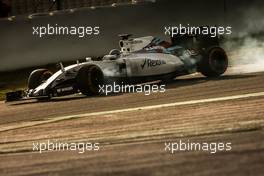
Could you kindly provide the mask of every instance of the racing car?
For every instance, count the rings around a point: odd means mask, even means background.
[[[120,49],[113,49],[99,61],[92,60],[91,58],[87,58],[85,62],[73,64],[65,67],[60,62],[60,68],[57,72],[53,73],[47,69],[38,69],[33,71],[28,78],[28,87],[26,91],[21,91],[11,92],[6,94],[6,101],[10,101],[33,98],[39,99],[63,96],[71,94],[80,93],[88,96],[101,94],[99,90],[100,85],[112,84],[113,82],[117,83],[122,83],[135,84],[158,80],[164,81],[173,79],[179,76],[191,74],[196,72],[200,72],[207,77],[219,77],[225,72],[228,66],[228,58],[225,51],[220,47],[217,39],[209,38],[205,36],[176,36],[168,42],[157,37],[149,36],[136,38],[132,38],[130,34],[120,35],[121,39],[119,42]]]

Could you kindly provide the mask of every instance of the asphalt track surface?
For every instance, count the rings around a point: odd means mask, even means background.
[[[36,102],[35,100],[8,104],[0,102],[0,175],[144,175],[263,175],[264,153],[264,73],[252,73],[236,75],[227,74],[217,79],[207,79],[200,75],[181,77],[171,83],[167,84],[165,93],[155,93],[147,96],[139,93],[128,93],[108,96],[92,97],[85,97],[78,95],[54,99],[49,102]],[[45,151],[41,153],[33,150],[33,142],[46,142],[47,140],[60,141],[70,143],[86,142],[99,143],[100,149],[96,151],[86,151],[82,154],[77,151]],[[196,142],[218,142],[231,143],[232,149],[228,151],[218,151],[213,154],[207,151],[176,151],[172,153],[165,149],[165,143],[174,142],[180,142],[178,140]]]

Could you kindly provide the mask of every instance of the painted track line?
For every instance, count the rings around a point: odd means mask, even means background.
[[[138,107],[132,108],[123,109],[106,111],[97,112],[89,113],[85,113],[81,114],[64,116],[49,118],[50,119],[45,119],[41,121],[23,122],[18,124],[6,126],[4,125],[0,126],[0,132],[1,132],[18,129],[21,128],[29,127],[46,124],[48,123],[52,123],[60,121],[78,118],[82,118],[85,117],[102,115],[113,114],[119,113],[136,111],[141,110],[148,110],[160,108],[172,107],[177,106],[190,105],[204,103],[208,103],[215,102],[232,100],[241,99],[264,96],[264,92],[256,92],[258,93],[253,93],[237,95],[222,97],[203,99],[195,100],[191,100],[187,101],[170,103],[164,104],[155,105]]]

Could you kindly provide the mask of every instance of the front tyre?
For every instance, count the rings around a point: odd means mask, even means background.
[[[39,69],[32,71],[28,79],[28,89],[34,89],[44,82],[50,77],[52,76],[52,72],[48,71],[50,70],[44,69]]]
[[[85,66],[84,66],[79,70],[76,78],[76,82],[79,89],[81,93],[88,96],[91,95],[97,95],[101,93],[99,91],[100,89],[99,85],[102,85],[104,80],[104,77],[103,73],[99,67],[95,65],[87,65]]]
[[[201,61],[198,65],[198,71],[202,73],[204,76],[209,77],[218,77],[224,73],[227,69],[228,65],[228,58],[225,51],[220,47],[214,46],[216,47],[212,47],[206,50]]]

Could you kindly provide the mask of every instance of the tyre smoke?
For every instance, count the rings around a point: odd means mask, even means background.
[[[229,57],[230,66],[229,72],[234,74],[245,73],[251,73],[264,71],[264,23],[263,12],[264,10],[263,1],[253,1],[249,4],[247,8],[242,8],[239,10],[240,18],[242,20],[238,20],[240,24],[234,27],[238,30],[234,34],[233,39],[229,39],[228,41],[224,42],[224,47],[227,52]],[[233,16],[232,20],[236,21]]]
[[[246,37],[237,41],[229,41],[224,44],[224,48],[227,50],[229,58],[230,66],[229,73],[237,74],[242,73],[251,73],[264,71],[264,44],[263,40],[255,38],[250,37]]]

